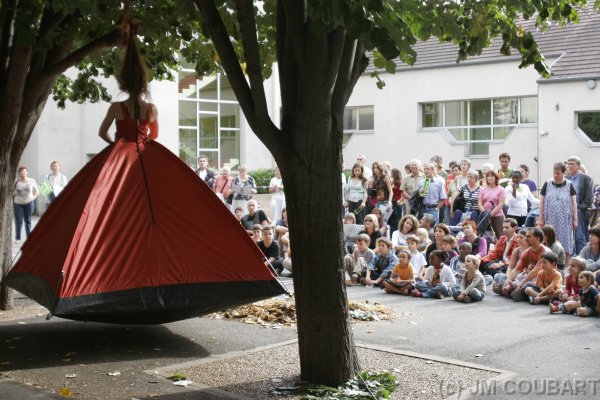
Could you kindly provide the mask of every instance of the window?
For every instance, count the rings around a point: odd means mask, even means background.
[[[421,114],[422,128],[445,128],[456,142],[466,144],[468,156],[489,155],[489,143],[504,141],[514,128],[519,125],[537,123],[537,97],[516,97],[510,98],[486,99],[421,103]]]
[[[179,155],[182,160],[191,166],[196,166],[197,158],[200,154],[207,155],[210,168],[218,168],[226,164],[231,166],[239,164],[240,152],[240,107],[225,75],[219,74],[198,81],[195,76],[195,72],[183,63],[183,70],[178,73],[179,103]]]
[[[361,106],[359,107],[349,107],[344,110],[343,124],[344,128],[343,137],[343,145],[345,145],[355,133],[374,133],[374,106]]]
[[[600,143],[600,111],[594,111],[590,112],[577,112],[577,127],[593,142]]]

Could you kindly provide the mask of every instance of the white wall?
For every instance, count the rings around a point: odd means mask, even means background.
[[[374,105],[375,134],[355,134],[344,148],[344,157],[347,169],[355,162],[357,154],[362,153],[366,155],[369,163],[373,161],[389,161],[395,166],[404,166],[412,158],[418,158],[425,161],[435,154],[441,155],[445,164],[452,160],[459,160],[466,155],[466,145],[451,144],[436,131],[419,131],[419,103],[453,100],[537,95],[537,73],[532,69],[519,70],[516,62],[503,62],[494,64],[464,65],[445,68],[402,71],[394,75],[384,74],[381,78],[387,83],[383,90],[377,90],[374,79],[364,75],[360,79],[347,106]],[[527,163],[534,172],[536,168],[533,158],[537,153],[537,128],[520,128],[514,130],[502,145],[491,144],[489,158],[472,158],[473,166],[478,169],[483,163],[492,161],[497,167],[499,154],[507,150],[512,156],[512,164]]]
[[[549,134],[541,136],[541,148],[542,152],[541,165],[541,180],[551,179],[552,175],[552,166],[554,162],[566,160],[571,155],[579,156],[596,183],[600,183],[600,147],[589,146],[573,131],[577,123],[575,112],[580,111],[600,111],[600,87],[589,90],[585,81],[571,81],[556,83],[540,83],[540,100],[539,104],[540,114],[540,132]],[[555,108],[558,103],[558,110]]]

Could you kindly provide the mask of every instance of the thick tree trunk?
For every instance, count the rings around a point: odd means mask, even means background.
[[[306,381],[333,386],[337,386],[351,378],[359,370],[357,357],[349,322],[343,267],[341,185],[341,132],[332,133],[332,118],[327,106],[314,105],[315,100],[305,96],[307,100],[297,108],[294,150],[277,160],[285,180],[286,200],[294,259],[294,285],[298,323],[299,348],[301,367],[301,378]],[[334,136],[340,140],[325,140]],[[319,142],[318,137],[325,139]]]

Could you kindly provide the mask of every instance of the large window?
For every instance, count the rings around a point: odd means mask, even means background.
[[[452,136],[456,142],[468,145],[467,155],[489,155],[489,143],[504,141],[513,129],[518,125],[537,123],[537,97],[516,97],[512,98],[482,99],[424,103],[421,104],[421,127],[425,129],[432,128],[445,128]]]
[[[240,109],[227,78],[222,74],[206,77],[202,80],[197,80],[193,69],[187,69],[185,64],[178,77],[179,99],[179,157],[189,165],[195,166],[199,155],[207,155],[210,168],[219,168],[224,165],[232,166],[239,164],[240,150]]]
[[[361,106],[359,107],[349,107],[344,110],[344,122],[343,145],[345,145],[355,133],[374,133],[374,106]]]
[[[592,111],[588,112],[577,112],[577,127],[589,138],[591,142],[600,143],[600,111]]]

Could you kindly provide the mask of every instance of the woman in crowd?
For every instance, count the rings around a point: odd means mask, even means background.
[[[395,251],[404,250],[408,248],[406,238],[410,235],[416,235],[420,225],[418,220],[415,216],[411,215],[407,215],[401,219],[398,225],[398,229],[393,232],[391,240],[392,242],[392,249]]]
[[[470,170],[467,175],[468,179],[466,184],[459,188],[457,192],[453,194],[453,196],[450,202],[451,208],[451,225],[456,226],[462,219],[463,213],[470,212],[471,214],[469,219],[477,221],[478,213],[478,201],[480,194],[480,189],[478,181],[478,173],[474,170]],[[463,202],[461,209],[454,209],[455,201],[460,196],[462,196]]]
[[[17,244],[21,243],[21,234],[23,222],[25,225],[26,237],[29,237],[31,230],[31,217],[34,210],[34,202],[38,195],[39,191],[36,181],[33,179],[28,177],[28,169],[24,166],[20,166],[18,169],[19,178],[15,180],[13,192],[13,207],[16,233],[15,234],[15,243]]]
[[[506,186],[505,191],[505,204],[508,206],[507,217],[515,219],[517,222],[518,226],[524,226],[526,218],[528,214],[528,202],[534,202],[538,199],[534,198],[530,191],[529,186],[521,182],[522,178],[522,174],[518,169],[512,172],[511,180],[511,184]]]
[[[371,183],[370,188],[375,191],[373,192],[376,198],[376,202],[375,206],[379,207],[383,206],[389,210],[392,205],[393,192],[390,178],[385,174],[383,169],[380,163],[376,162],[372,166],[373,176],[371,179]]]
[[[455,185],[457,189],[458,189],[466,184],[467,184],[468,178],[468,174],[470,170],[471,166],[471,161],[467,158],[465,158],[460,161],[460,175],[455,177],[454,180]]]
[[[255,179],[251,176],[247,175],[247,169],[246,165],[238,165],[238,176],[234,178],[231,187],[234,194],[232,204],[232,209],[235,209],[240,206],[246,213],[247,210],[247,204],[248,200],[252,199],[253,195],[257,193]]]
[[[547,225],[551,225],[555,228],[557,240],[561,243],[565,251],[567,258],[574,253],[574,233],[578,225],[576,199],[576,191],[571,182],[565,179],[566,165],[561,162],[556,162],[553,167],[553,179],[545,182],[540,192],[540,215],[538,221],[541,226]]]
[[[556,240],[556,233],[554,228],[550,225],[546,225],[541,228],[544,234],[544,245],[551,249],[553,253],[557,256],[557,268],[563,273],[565,265],[565,252],[560,242]]]
[[[214,191],[221,200],[227,203],[231,193],[232,178],[229,175],[229,167],[223,166],[220,171],[220,174],[215,180],[213,188]]]
[[[268,190],[271,195],[271,218],[276,221],[281,215],[282,210],[285,206],[284,186],[282,180],[280,171],[278,167],[275,167],[275,176],[271,179]]]
[[[478,236],[477,227],[477,223],[472,220],[465,221],[463,226],[464,232],[464,237],[459,240],[458,244],[466,242],[470,243],[472,249],[471,254],[477,256],[481,258],[487,255],[488,249],[487,243],[485,238]]]
[[[535,182],[529,178],[529,171],[530,171],[528,166],[524,164],[520,164],[518,168],[518,171],[520,171],[522,175],[522,183],[528,186],[533,196],[533,197],[538,198],[538,190],[537,186]]]
[[[590,230],[589,235],[589,244],[583,248],[579,254],[579,257],[583,258],[586,262],[587,268],[588,270],[596,273],[600,268],[600,227],[595,227]]]
[[[64,188],[67,184],[68,180],[66,176],[60,172],[60,165],[59,161],[52,161],[50,165],[51,170],[50,174],[46,175],[45,180],[48,184],[51,190],[47,197],[47,204],[50,204],[58,195]]]
[[[486,187],[487,186],[487,182],[486,177],[488,172],[493,171],[494,171],[494,167],[492,163],[484,163],[481,168],[482,178],[481,178],[479,183],[482,188]]]
[[[370,239],[369,248],[375,251],[377,247],[377,239],[382,237],[381,231],[379,229],[378,220],[376,215],[372,214],[367,214],[364,219],[364,229],[358,233],[360,234],[363,233],[369,235]]]
[[[372,210],[372,213],[377,216],[377,221],[382,237],[387,237],[389,240],[389,226],[384,220],[382,212],[380,208],[377,207]]]
[[[429,257],[432,252],[436,250],[440,250],[444,254],[444,258],[443,262],[447,264],[451,261],[446,259],[445,253],[447,252],[443,252],[444,240],[445,236],[451,234],[450,230],[446,224],[440,223],[435,226],[434,233],[434,240],[427,248],[426,252],[425,257],[429,264]]]
[[[398,224],[403,215],[404,201],[401,189],[400,189],[402,181],[401,174],[400,170],[396,168],[391,169],[391,174],[392,190],[393,194],[392,199],[392,206],[393,212],[388,221],[390,228],[390,233],[393,234],[397,229]]]
[[[490,212],[490,222],[497,239],[502,236],[502,225],[504,221],[504,216],[503,209],[505,197],[505,189],[498,185],[499,181],[499,176],[495,171],[491,170],[485,175],[485,181],[487,182],[487,186],[481,189],[478,201],[478,206],[480,213],[486,212]]]
[[[367,181],[364,175],[364,167],[359,163],[355,163],[352,168],[352,174],[348,179],[344,195],[345,201],[344,206],[348,208],[348,212],[353,212],[356,216],[356,224],[362,224],[364,219],[367,199],[366,183]]]

